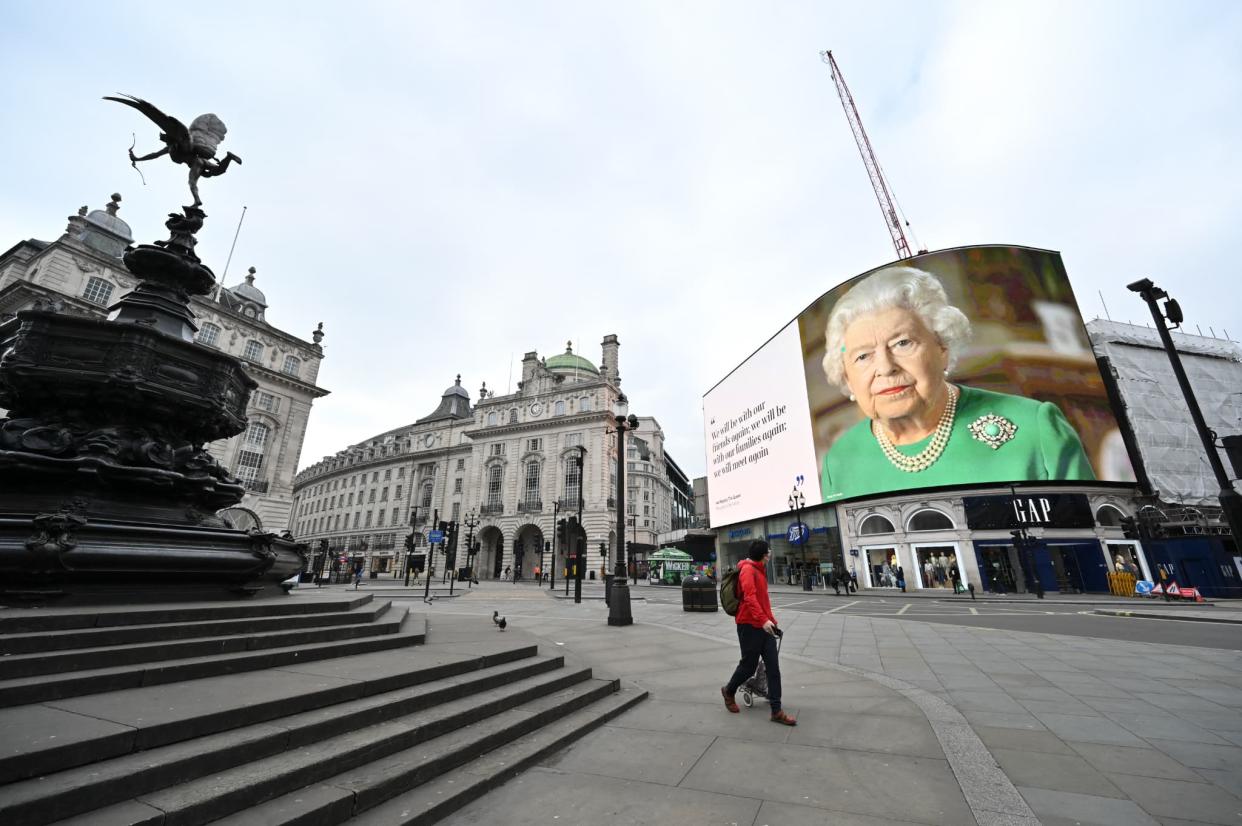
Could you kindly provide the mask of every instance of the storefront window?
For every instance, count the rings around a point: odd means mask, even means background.
[[[953,545],[925,545],[914,547],[914,551],[920,585],[924,588],[950,589],[956,591],[962,587],[963,580],[957,558],[956,549]]]

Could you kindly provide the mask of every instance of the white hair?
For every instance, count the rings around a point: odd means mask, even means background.
[[[843,353],[846,329],[859,317],[895,308],[902,308],[915,313],[936,336],[947,352],[949,368],[954,365],[958,348],[968,340],[971,334],[970,322],[962,311],[950,304],[943,286],[934,275],[910,266],[893,266],[875,272],[850,289],[831,311],[826,328],[826,347],[822,366],[829,382],[842,388],[843,392],[850,393],[845,381]]]

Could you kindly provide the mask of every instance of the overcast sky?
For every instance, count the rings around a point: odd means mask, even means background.
[[[0,164],[0,249],[29,237],[53,241],[80,204],[99,209],[116,190],[140,243],[163,237],[163,215],[186,201],[184,169],[162,161],[145,165],[146,187],[124,157],[136,132],[139,152],[158,148],[156,130],[136,112],[99,98],[120,91],[142,97],[184,121],[211,110],[230,128],[225,143],[245,164],[201,185],[208,218],[198,252],[221,275],[243,204],[249,208],[226,281],[231,286],[255,265],[273,325],[306,338],[321,320],[327,335],[319,383],[332,393],[314,405],[300,465],[429,413],[458,372],[475,399],[481,382],[504,393],[524,351],[562,353],[567,342],[598,365],[603,335],[619,335],[621,375],[634,412],[659,419],[672,455],[691,476],[705,472],[701,396],[827,288],[896,257],[820,50],[833,49],[886,172],[924,248],[1008,242],[1061,250],[1085,316],[1144,322],[1147,308],[1124,284],[1148,276],[1180,299],[1190,329],[1242,338],[1242,301],[1235,267],[1242,210],[1242,2],[843,2],[353,2],[345,3],[6,3],[0,37]]]

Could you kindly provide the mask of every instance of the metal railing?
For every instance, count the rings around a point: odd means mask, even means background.
[[[486,503],[480,506],[479,511],[481,515],[496,515],[503,514],[504,510],[504,507],[502,503],[496,502],[498,503]]]
[[[256,479],[254,480],[245,480],[244,483],[246,490],[257,493],[266,493],[269,488],[269,481]]]
[[[542,512],[542,500],[534,500],[518,501],[517,510],[520,513],[538,513]]]
[[[575,497],[573,498],[563,498],[558,501],[559,510],[564,511],[578,511],[580,500]]]

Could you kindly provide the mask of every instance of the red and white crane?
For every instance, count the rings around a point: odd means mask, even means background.
[[[831,75],[884,217],[886,224],[899,259],[912,258],[911,246],[902,224],[908,227],[908,221],[903,221],[899,214],[899,207],[872,148],[851,94],[831,51],[820,52],[821,60],[829,65]]]

